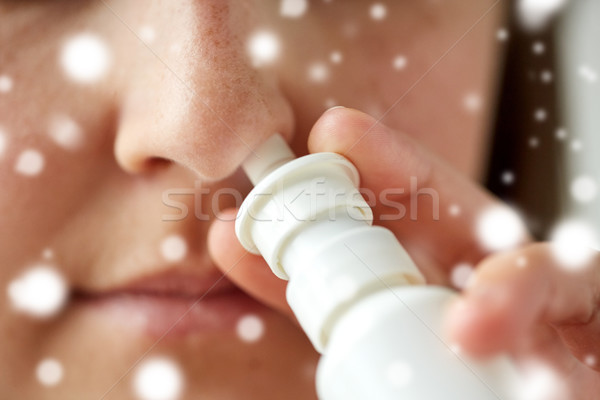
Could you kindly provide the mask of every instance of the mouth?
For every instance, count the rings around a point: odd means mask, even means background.
[[[205,276],[178,271],[169,271],[156,275],[142,278],[118,287],[100,292],[94,291],[74,290],[72,294],[72,304],[87,308],[91,312],[98,313],[103,317],[109,318],[112,322],[155,338],[178,337],[201,333],[213,333],[234,330],[238,321],[245,315],[262,313],[267,308],[239,289],[221,273],[215,273]]]

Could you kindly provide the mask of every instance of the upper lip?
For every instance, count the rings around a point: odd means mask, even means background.
[[[209,295],[213,295],[225,292],[236,290],[237,288],[226,276],[217,271],[202,275],[197,274],[175,269],[172,269],[155,274],[141,277],[106,290],[74,290],[74,295],[81,297],[100,297],[123,294],[175,297],[188,298],[198,298]]]

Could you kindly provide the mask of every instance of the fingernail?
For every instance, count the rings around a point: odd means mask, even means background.
[[[336,105],[336,106],[331,107],[324,112],[328,112],[335,109],[346,108],[346,107],[340,105]]]

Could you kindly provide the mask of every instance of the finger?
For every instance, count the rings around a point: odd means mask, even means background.
[[[483,212],[500,207],[500,203],[486,191],[429,153],[407,135],[394,131],[365,114],[353,109],[337,108],[325,113],[314,126],[309,137],[309,148],[311,152],[330,151],[339,153],[350,159],[357,167],[361,176],[361,187],[369,189],[365,196],[374,206],[375,222],[388,227],[396,234],[428,277],[430,282],[445,283],[449,268],[464,262],[476,263],[489,252],[476,229]],[[508,237],[509,242],[514,238],[514,245],[527,241],[527,235],[524,226],[519,223],[514,228],[516,238]],[[498,235],[513,234],[500,229]],[[443,277],[435,269],[444,269]]]
[[[293,315],[285,299],[286,282],[278,278],[273,274],[263,258],[249,253],[241,246],[234,232],[234,227],[237,210],[229,209],[221,213],[211,226],[208,235],[208,247],[211,257],[215,263],[230,280],[247,293],[263,303],[288,315]]]
[[[600,326],[598,312],[600,298],[600,257],[596,257],[577,269],[570,269],[556,260],[550,244],[538,243],[513,252],[491,256],[479,265],[461,298],[450,311],[447,318],[449,336],[468,352],[482,356],[487,356],[503,351],[518,348],[520,342],[539,324],[548,324],[554,328],[575,357],[593,367],[591,361],[600,357]]]

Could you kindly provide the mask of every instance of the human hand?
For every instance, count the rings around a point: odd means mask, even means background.
[[[600,357],[598,305],[600,294],[600,257],[596,254],[583,266],[574,271],[567,270],[553,257],[552,246],[547,243],[533,243],[523,228],[510,244],[511,250],[494,254],[478,234],[477,227],[485,211],[502,207],[502,203],[483,188],[457,172],[429,153],[409,137],[386,127],[365,114],[355,110],[339,108],[326,112],[316,123],[309,138],[310,152],[334,151],[350,159],[361,173],[361,187],[366,188],[378,198],[388,189],[387,202],[376,201],[373,205],[375,223],[387,227],[397,236],[431,284],[451,285],[453,269],[459,264],[475,265],[475,272],[467,287],[447,315],[448,338],[465,352],[483,357],[507,351],[518,361],[538,360],[555,370],[569,392],[568,398],[585,399],[600,391],[599,363],[593,362]],[[242,288],[264,302],[287,313],[291,313],[284,298],[285,282],[277,279],[260,257],[245,254],[233,231],[233,215],[237,210],[228,210],[229,222],[221,220],[214,223],[209,236],[209,246],[214,260],[225,271],[238,262],[227,276]],[[404,193],[391,194],[389,188],[404,188]],[[401,217],[398,213],[400,205],[411,214]],[[414,202],[415,190],[428,188]]]

